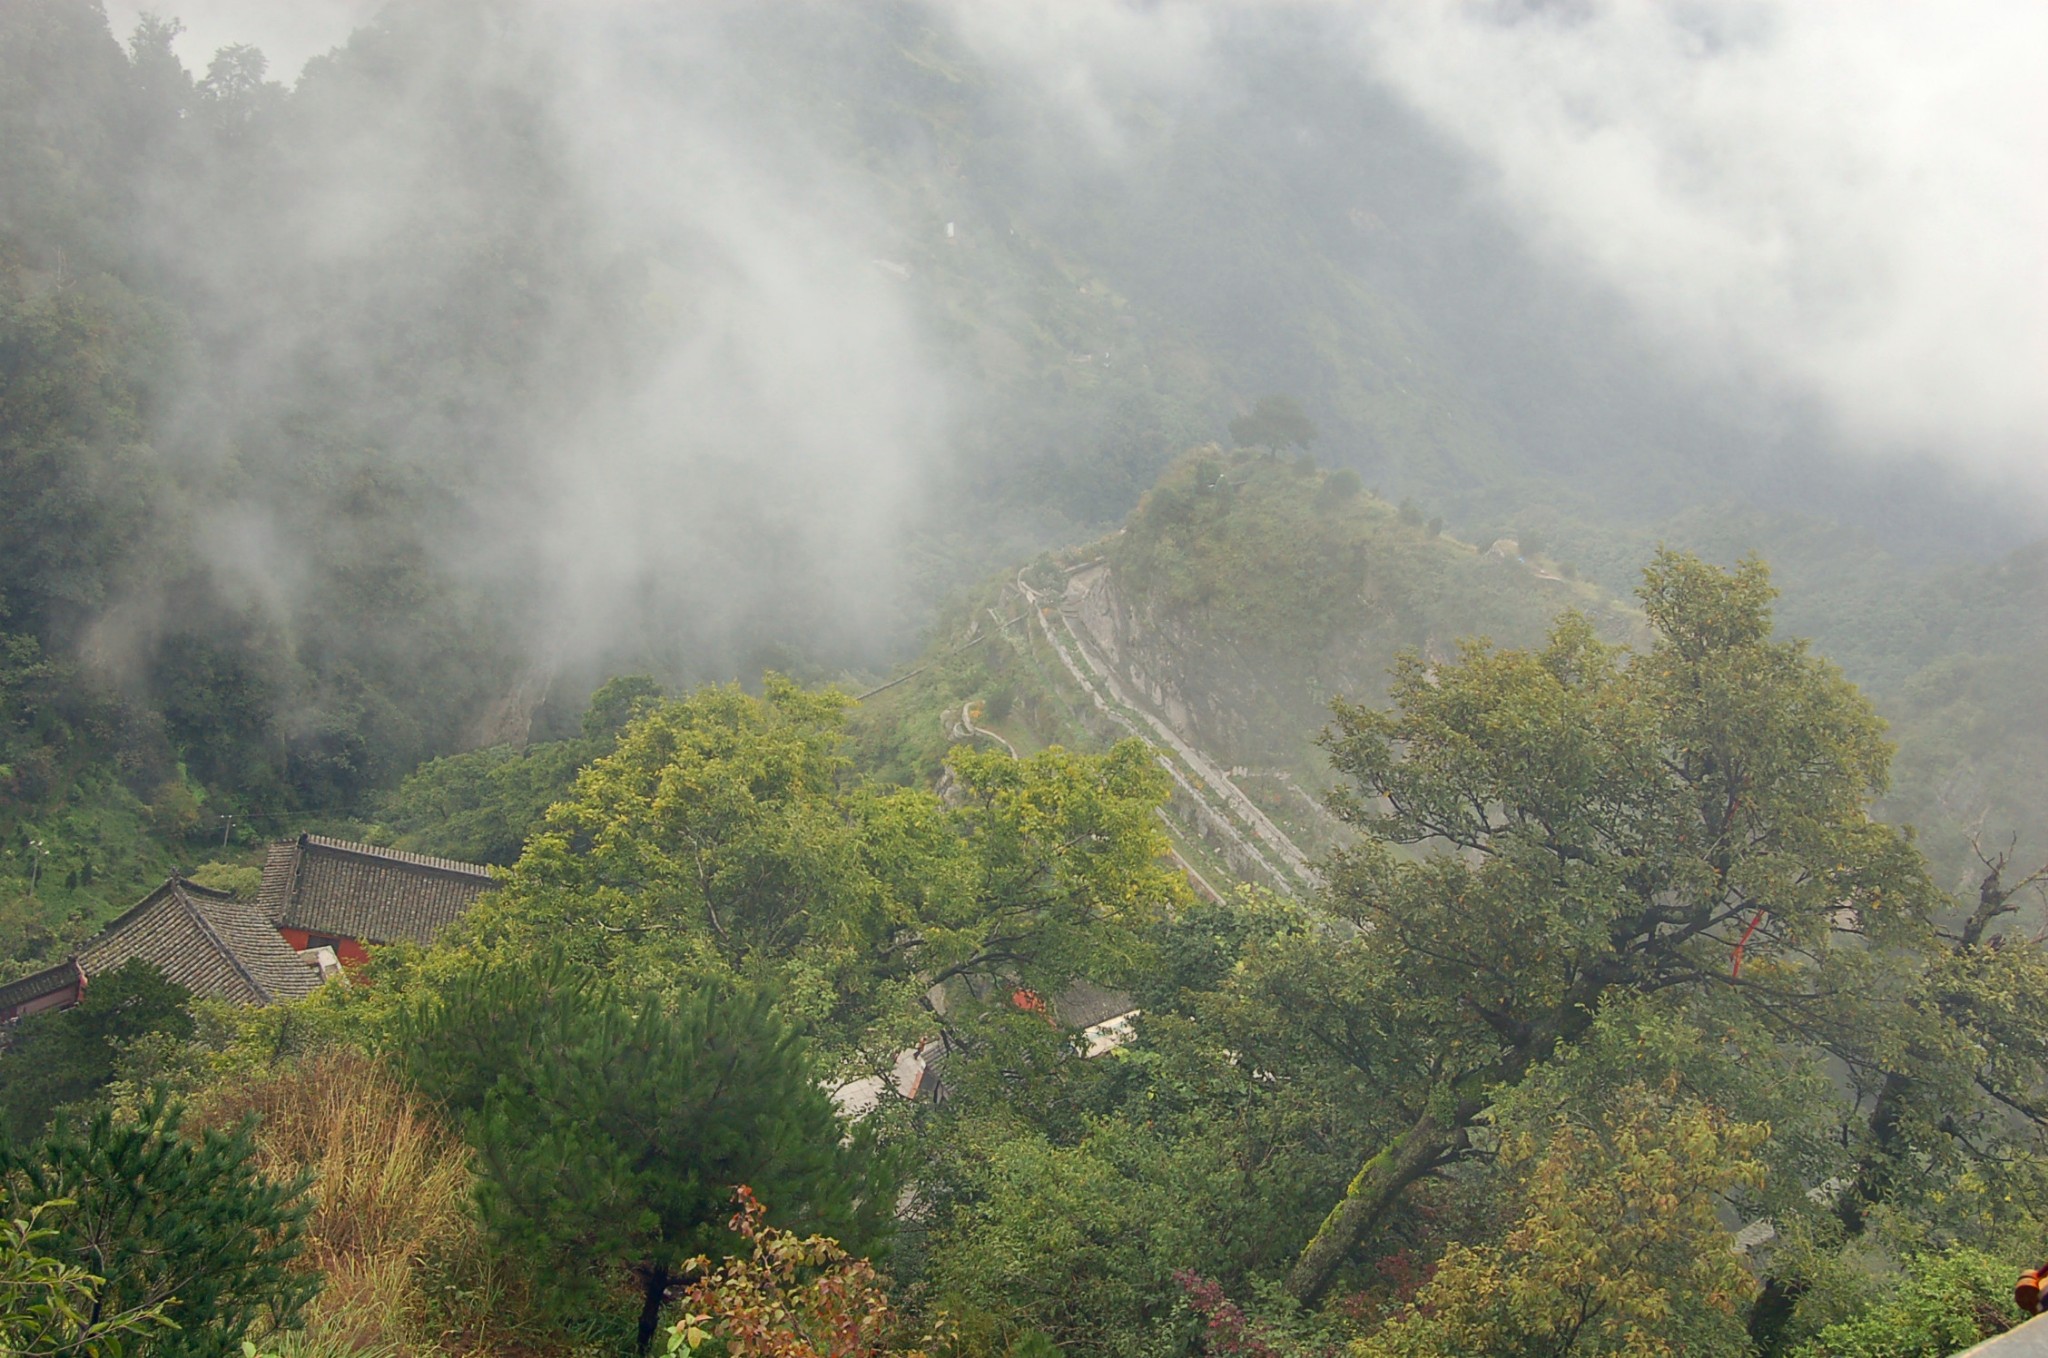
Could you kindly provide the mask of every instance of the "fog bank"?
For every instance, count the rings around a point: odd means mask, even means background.
[[[1883,0],[1864,4],[1374,6],[1357,11],[1356,58],[1485,161],[1503,202],[1552,256],[1588,270],[1627,296],[1678,359],[1816,393],[1850,437],[1877,450],[1928,450],[1991,479],[2048,492],[2048,250],[2048,107],[2039,79],[2048,52],[2048,11],[2035,4],[1977,2],[1939,7]]]

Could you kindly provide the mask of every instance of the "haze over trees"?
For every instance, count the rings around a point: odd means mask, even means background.
[[[1933,27],[1889,9],[1471,10],[1227,5],[448,3],[172,7],[18,0],[0,6],[0,986],[56,965],[172,871],[253,897],[269,842],[310,831],[493,866],[496,887],[431,946],[393,945],[302,1002],[245,1010],[186,994],[145,961],[78,981],[80,1003],[0,1027],[0,1348],[40,1354],[431,1358],[631,1352],[985,1358],[1483,1354],[1941,1354],[2012,1322],[2011,1271],[2040,1260],[2048,1102],[2048,735],[2048,518],[2038,261],[2048,202],[2031,170],[2041,18],[1993,0]]]
[[[1233,443],[1240,447],[1260,446],[1276,452],[1290,447],[1306,449],[1316,441],[1319,430],[1293,399],[1283,395],[1269,395],[1260,398],[1248,412],[1231,420],[1227,427]]]

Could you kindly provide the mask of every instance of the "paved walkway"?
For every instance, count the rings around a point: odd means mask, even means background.
[[[1160,761],[1189,796],[1204,806],[1219,800],[1229,814],[1216,816],[1218,825],[1268,871],[1277,886],[1287,889],[1291,879],[1313,884],[1317,878],[1306,857],[1291,839],[1237,787],[1225,771],[1129,694],[1074,627],[1067,613],[1070,603],[1101,585],[1108,575],[1106,567],[1092,565],[1070,576],[1055,608],[1051,595],[1038,593],[1019,577],[1017,584],[1063,664],[1101,712],[1148,743],[1169,749],[1194,777],[1190,778],[1172,759]],[[1143,728],[1124,715],[1134,713]],[[1057,634],[1051,619],[1058,618]]]
[[[2048,1358],[2048,1315],[2042,1315],[2025,1322],[2013,1330],[1984,1342],[1966,1351],[1960,1358]]]

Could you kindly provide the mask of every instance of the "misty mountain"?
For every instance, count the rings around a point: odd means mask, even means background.
[[[1474,542],[1517,536],[1620,592],[1658,541],[1776,560],[1790,624],[1891,696],[1955,653],[1999,655],[1996,638],[1897,619],[1978,592],[1973,573],[2041,527],[2037,505],[1837,416],[1828,386],[1762,380],[1748,361],[1710,361],[1647,322],[1626,287],[1559,254],[1529,223],[1481,137],[1389,64],[1430,37],[1319,9],[1106,10],[1065,22],[985,7],[389,5],[283,83],[245,46],[187,70],[168,20],[116,35],[93,5],[34,0],[5,15],[0,212],[9,318],[7,626],[70,695],[16,729],[87,731],[78,749],[120,748],[121,780],[148,804],[174,783],[247,814],[355,803],[429,754],[572,729],[584,693],[608,672],[645,669],[678,684],[760,671],[879,672],[911,652],[936,600],[985,572],[1117,524],[1170,461],[1270,391],[1291,394],[1318,428],[1317,457]],[[80,767],[36,753],[30,802],[60,795]],[[1717,60],[1777,50],[1731,28]],[[1549,30],[1511,24],[1472,41],[1549,41]]]
[[[0,1222],[0,1350],[329,1358],[823,1351],[986,1358],[1676,1353],[1752,1358],[1953,1352],[2037,1310],[2048,1181],[2048,462],[2045,9],[1992,0],[1946,6],[1494,0],[1445,7],[1198,0],[296,0],[0,0]]]

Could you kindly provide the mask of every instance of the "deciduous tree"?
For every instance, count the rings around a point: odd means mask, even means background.
[[[851,1255],[836,1241],[820,1234],[803,1237],[767,1224],[766,1209],[744,1184],[737,1189],[738,1209],[728,1223],[747,1251],[716,1264],[704,1256],[692,1262],[695,1278],[681,1300],[685,1314],[672,1329],[669,1353],[675,1358],[686,1358],[715,1338],[732,1358],[923,1358],[923,1349],[902,1347],[908,1326],[892,1304],[879,1274],[869,1262]]]
[[[1764,1125],[1735,1123],[1680,1093],[1675,1079],[1655,1089],[1638,1084],[1618,1089],[1604,1115],[1592,1121],[1561,1114],[1503,1128],[1497,1150],[1511,1176],[1502,1237],[1495,1243],[1453,1243],[1413,1304],[1362,1347],[1359,1358],[1392,1358],[1396,1355],[1592,1355],[1747,1354],[1743,1316],[1754,1282],[1717,1215],[1723,1194],[1762,1177],[1755,1153],[1770,1133]]]
[[[480,905],[465,926],[480,945],[535,953],[554,948],[627,983],[755,984],[775,987],[780,1008],[843,1053],[885,1021],[905,1022],[931,987],[961,976],[1029,985],[1050,995],[1078,975],[1108,982],[1138,954],[1138,929],[1184,896],[1183,882],[1163,864],[1167,844],[1153,816],[1167,785],[1138,741],[1094,757],[1051,748],[1024,760],[959,750],[950,761],[959,795],[952,809],[924,790],[876,787],[852,776],[841,748],[842,694],[805,691],[771,675],[762,698],[721,687],[653,707],[624,730],[615,751],[593,764],[533,836],[497,900]]]
[[[1386,712],[1341,703],[1327,744],[1350,785],[1336,805],[1370,840],[1331,862],[1325,906],[1345,924],[1293,951],[1302,968],[1269,967],[1267,995],[1350,1067],[1386,1137],[1302,1252],[1287,1280],[1296,1297],[1319,1297],[1360,1237],[1372,1231],[1416,1180],[1472,1153],[1469,1129],[1496,1097],[1583,1034],[1613,995],[1724,992],[1752,1019],[1795,1042],[1838,1037],[1844,996],[1870,1007],[1909,983],[1884,967],[1888,946],[1922,937],[1932,893],[1911,843],[1865,813],[1866,800],[1883,790],[1889,752],[1873,709],[1829,664],[1771,633],[1771,587],[1760,562],[1725,571],[1667,552],[1649,566],[1640,595],[1657,640],[1641,655],[1601,644],[1584,621],[1567,614],[1542,651],[1503,651],[1473,641],[1448,665],[1410,656],[1397,670]]]

